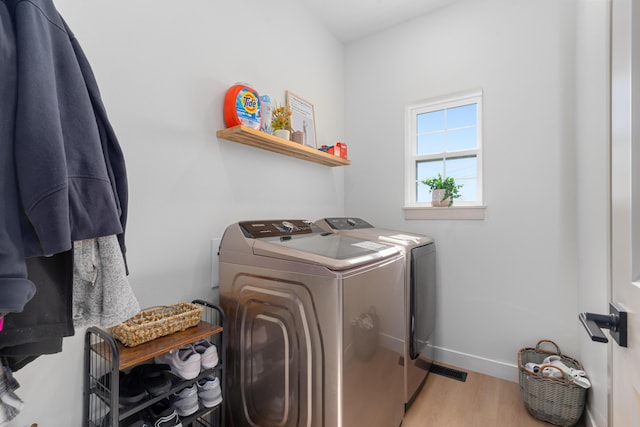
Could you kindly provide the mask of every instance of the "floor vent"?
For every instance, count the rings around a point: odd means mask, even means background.
[[[465,372],[454,369],[441,366],[440,365],[432,364],[430,370],[430,372],[435,374],[440,375],[460,381],[465,382],[467,377],[467,373]]]

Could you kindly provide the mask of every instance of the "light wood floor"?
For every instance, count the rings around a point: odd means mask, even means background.
[[[518,383],[503,380],[473,372],[467,371],[468,375],[465,382],[433,374],[429,375],[421,391],[405,416],[401,427],[552,427],[553,425],[536,419],[527,412],[522,401]],[[580,422],[575,427],[584,427],[584,423]]]

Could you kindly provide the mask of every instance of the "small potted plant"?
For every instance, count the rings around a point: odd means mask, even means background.
[[[457,186],[453,177],[443,178],[439,172],[437,177],[421,181],[425,185],[429,186],[432,194],[432,206],[437,207],[447,207],[453,204],[454,199],[461,197],[459,190],[464,186],[461,184]]]
[[[285,105],[278,105],[277,103],[275,107],[272,111],[271,123],[274,135],[283,139],[290,140],[291,132],[291,112],[289,107]]]

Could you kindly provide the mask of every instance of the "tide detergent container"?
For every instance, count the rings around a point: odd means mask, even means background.
[[[237,83],[230,87],[226,93],[224,101],[223,114],[226,127],[231,127],[241,125],[255,129],[260,129],[261,125],[260,100],[258,92],[247,85],[243,83]]]

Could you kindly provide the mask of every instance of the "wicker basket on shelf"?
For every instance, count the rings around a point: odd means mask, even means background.
[[[131,318],[113,327],[111,332],[114,337],[128,347],[133,347],[155,339],[164,336],[195,326],[199,323],[203,312],[203,306],[196,304],[183,302],[173,305],[149,308],[142,311]]]
[[[544,359],[551,355],[557,355],[561,357],[561,361],[568,367],[579,370],[583,370],[582,364],[575,359],[561,354],[560,350],[555,342],[548,340],[539,340],[535,348],[523,348],[518,353],[519,381],[522,398],[528,412],[536,418],[559,426],[573,426],[578,422],[582,415],[585,405],[587,390],[582,387],[571,382],[565,374],[563,378],[557,378],[542,374],[543,368],[537,373],[533,373],[525,368],[526,363],[534,363],[541,366]],[[542,343],[549,343],[555,347],[555,352],[541,349]]]

